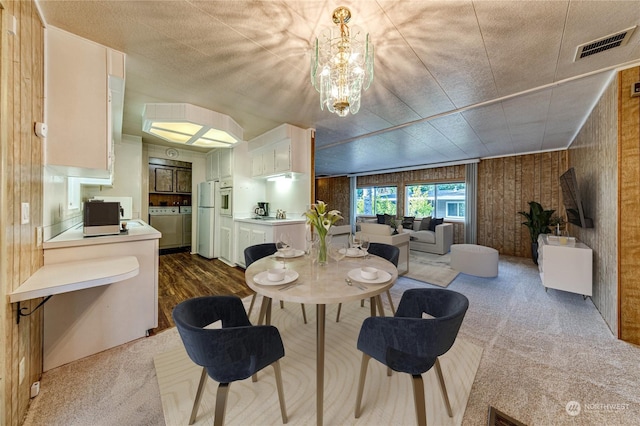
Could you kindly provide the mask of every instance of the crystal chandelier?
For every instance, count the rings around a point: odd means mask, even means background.
[[[348,8],[342,6],[335,9],[333,13],[333,21],[337,27],[330,27],[323,30],[315,42],[315,48],[311,58],[311,78],[313,86],[320,94],[321,109],[327,108],[330,112],[334,112],[341,117],[347,116],[349,112],[354,115],[360,110],[362,88],[368,89],[373,79],[374,72],[373,68],[374,58],[373,46],[368,33],[356,26],[350,27],[346,24],[350,21],[351,13]]]

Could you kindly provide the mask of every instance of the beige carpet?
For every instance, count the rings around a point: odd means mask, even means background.
[[[361,354],[356,348],[357,337],[361,323],[370,311],[368,307],[361,308],[359,302],[343,304],[340,323],[335,322],[335,306],[327,306],[325,373],[324,425],[374,424],[415,425],[415,415],[410,376],[396,372],[389,378],[386,374],[386,368],[374,360],[370,361],[363,399],[363,414],[356,420],[353,414]],[[309,324],[302,323],[300,310],[296,304],[285,304],[285,309],[274,308],[272,323],[279,328],[285,345],[285,356],[281,362],[289,425],[311,425],[316,423],[315,394],[315,347],[315,310],[307,309]],[[460,425],[483,349],[459,337],[452,349],[440,359],[454,414],[453,418],[448,417],[434,371],[424,373],[428,425]],[[201,369],[190,361],[179,340],[174,349],[156,356],[154,360],[166,424],[170,426],[187,425]],[[225,422],[229,425],[246,425],[281,424],[273,368],[268,367],[260,372],[257,384],[249,379],[231,384]],[[217,383],[209,379],[195,424],[212,424]]]
[[[446,287],[458,276],[459,272],[450,268],[450,254],[440,255],[411,250],[409,262],[410,264],[409,272],[404,275],[405,277],[425,282],[442,287]]]

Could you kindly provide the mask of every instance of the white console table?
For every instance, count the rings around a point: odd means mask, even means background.
[[[541,234],[538,239],[538,265],[540,277],[545,290],[549,288],[581,294],[585,298],[592,295],[592,250],[583,243],[570,240],[566,244],[564,240],[549,239],[548,234]]]

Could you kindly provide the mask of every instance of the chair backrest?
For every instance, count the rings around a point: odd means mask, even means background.
[[[397,267],[398,265],[400,251],[398,247],[388,244],[371,242],[369,246],[368,253],[374,255],[381,257],[391,262]]]
[[[435,356],[439,356],[447,352],[454,343],[460,327],[469,305],[467,297],[460,293],[445,289],[420,288],[406,290],[402,296],[396,312],[395,318],[423,318],[423,312],[433,317],[420,321],[425,336],[429,336],[428,352]]]
[[[245,266],[248,268],[252,263],[265,257],[273,254],[277,252],[276,243],[264,243],[247,247],[244,251],[245,262]]]

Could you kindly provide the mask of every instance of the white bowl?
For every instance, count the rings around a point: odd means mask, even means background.
[[[361,268],[361,275],[364,279],[373,280],[377,278],[378,276],[378,271],[376,268],[370,267],[365,267]]]
[[[360,252],[361,251],[357,248],[348,248],[346,252],[347,255],[350,256],[358,256]]]
[[[275,269],[269,269],[267,272],[267,279],[270,281],[276,282],[281,281],[285,278],[285,269],[277,268],[273,268]]]

